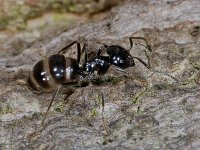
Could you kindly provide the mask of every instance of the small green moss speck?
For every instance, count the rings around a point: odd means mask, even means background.
[[[61,104],[54,109],[56,112],[63,112],[64,108],[63,104]]]
[[[0,30],[1,30],[5,29],[8,24],[8,19],[4,18],[0,18]]]
[[[12,108],[8,105],[7,105],[3,107],[0,107],[0,114],[5,114],[12,113]]]
[[[94,117],[98,115],[97,114],[95,107],[94,110],[93,108],[90,114],[90,116]]]
[[[139,102],[141,97],[145,95],[148,91],[148,88],[146,86],[141,92],[135,93],[137,94],[133,97],[132,102],[135,103]]]
[[[3,143],[1,144],[0,145],[0,149],[2,150],[6,150],[6,145],[7,144]]]
[[[200,64],[199,64],[195,62],[191,63],[192,67],[198,70],[200,69]]]

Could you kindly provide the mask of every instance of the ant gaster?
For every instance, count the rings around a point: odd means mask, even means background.
[[[134,58],[142,63],[146,67],[152,71],[162,73],[158,71],[152,70],[150,66],[141,59],[130,54],[130,51],[133,46],[133,39],[138,39],[146,41],[146,48],[151,52],[151,48],[146,39],[141,37],[130,37],[129,39],[130,45],[130,49],[128,50],[120,46],[116,45],[111,45],[109,46],[104,44],[104,47],[108,56],[102,56],[102,48],[99,49],[96,56],[92,59],[88,60],[87,42],[84,42],[82,50],[79,41],[75,41],[66,46],[62,49],[56,54],[52,55],[49,57],[36,63],[36,64],[31,72],[27,81],[29,87],[37,91],[47,92],[54,90],[56,91],[53,96],[41,124],[41,126],[44,122],[48,112],[52,104],[62,85],[67,84],[76,83],[97,71],[97,74],[102,75],[106,73],[111,65],[116,66],[118,70],[124,72],[124,69],[135,66]],[[68,48],[69,48],[76,44],[77,46],[77,60],[70,57],[65,57],[62,53],[66,52]],[[81,54],[83,51],[85,54],[84,61],[82,66],[79,65],[80,61]],[[174,79],[174,77],[165,73],[167,75]]]

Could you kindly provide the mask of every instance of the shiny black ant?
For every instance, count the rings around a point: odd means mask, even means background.
[[[129,37],[130,44],[130,48],[128,50],[118,45],[109,45],[103,44],[103,48],[104,47],[108,56],[102,56],[102,48],[99,49],[96,56],[90,60],[88,60],[87,42],[85,41],[82,49],[79,41],[74,41],[66,46],[62,49],[56,54],[52,55],[49,57],[36,63],[28,78],[27,82],[30,88],[36,91],[48,92],[54,90],[56,91],[53,96],[41,124],[41,126],[44,122],[48,112],[52,104],[62,85],[76,84],[91,75],[96,71],[98,75],[102,75],[107,72],[111,65],[115,66],[119,71],[125,72],[124,69],[135,66],[134,58],[136,59],[149,69],[155,72],[162,73],[158,71],[153,70],[150,66],[141,59],[130,54],[130,50],[132,49],[133,45],[133,39],[145,40],[146,44],[146,48],[151,52],[151,48],[146,39],[141,37]],[[76,44],[77,46],[77,59],[69,57],[65,57],[63,54],[71,47]],[[80,66],[80,60],[83,51],[85,55],[84,57],[84,61],[82,66]],[[169,76],[175,80],[177,80],[174,77],[166,73],[164,74]]]

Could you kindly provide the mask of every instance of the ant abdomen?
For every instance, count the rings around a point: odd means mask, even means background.
[[[41,60],[34,66],[32,71],[31,71],[27,82],[30,88],[34,90],[39,91],[46,92],[51,91],[57,88],[58,88],[58,86],[64,83],[70,82],[74,81],[79,73],[79,68],[78,64],[76,60],[70,57],[65,57],[64,55],[60,54],[54,54],[56,55],[51,55],[51,56],[43,60]]]

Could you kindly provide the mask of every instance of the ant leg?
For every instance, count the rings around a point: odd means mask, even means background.
[[[152,49],[151,46],[146,39],[147,38],[139,37],[129,37],[130,45],[130,47],[129,52],[133,46],[133,39],[142,40],[146,43],[144,44],[146,45],[140,44],[141,45],[144,47],[145,47],[144,53],[145,51],[145,56],[146,56],[148,61],[148,65],[151,66],[150,63],[150,59],[148,54],[147,53],[146,49],[150,51],[151,53]]]
[[[76,41],[74,41],[64,47],[60,50],[59,49],[58,53],[66,53],[66,50],[78,42]]]
[[[85,55],[84,56],[84,65],[88,60],[88,50],[87,46],[88,46],[87,42],[84,42],[83,48],[82,49],[82,53],[83,51]]]
[[[61,87],[62,86],[59,86],[53,95],[53,96],[46,111],[44,115],[44,118],[43,118],[41,123],[39,127],[38,127],[36,131],[33,132],[28,135],[28,138],[32,138],[37,136],[38,134],[38,133],[42,132],[44,122],[46,119],[48,113],[52,105],[52,104],[56,97]]]
[[[102,119],[102,124],[104,129],[109,136],[111,133],[110,129],[109,128],[106,124],[106,121],[104,115],[105,101],[105,100],[104,96],[102,92],[98,92],[98,96],[100,103],[101,101],[102,109],[101,115]]]
[[[79,41],[77,44],[77,62],[79,66],[81,54],[81,47]]]
[[[53,95],[53,96],[46,111],[44,115],[44,117],[42,121],[40,126],[42,127],[42,125],[43,125],[49,111],[52,105],[52,104],[56,97],[61,87],[60,85],[58,88]]]
[[[97,55],[98,56],[100,56],[102,52],[102,48],[101,46],[98,50]]]
[[[108,45],[104,44],[103,43],[104,48],[110,47]]]
[[[162,72],[157,70],[152,69],[150,66],[141,59],[137,57],[132,56],[132,58],[134,58],[141,62],[145,67],[154,72],[162,74],[167,76],[171,78],[177,82],[178,82],[178,79],[177,79],[171,75],[166,72]]]
[[[88,45],[86,39],[84,43],[82,50],[80,44],[80,42],[77,43],[77,52],[78,50],[77,58],[78,65],[80,62],[81,55],[84,51],[85,53],[85,58],[84,62],[86,60],[87,62],[87,57],[88,51],[87,47]]]
[[[74,41],[69,44],[65,46],[65,47],[58,51],[58,53],[66,53],[66,52],[68,49],[69,48],[75,44],[77,44],[77,59],[78,65],[80,63],[81,51],[81,47],[80,42],[76,41]]]
[[[132,49],[133,45],[133,39],[143,40],[144,41],[146,45],[141,44],[139,44],[143,46],[151,52],[152,51],[151,47],[148,43],[148,42],[145,38],[141,37],[129,37],[130,47],[129,51]]]

